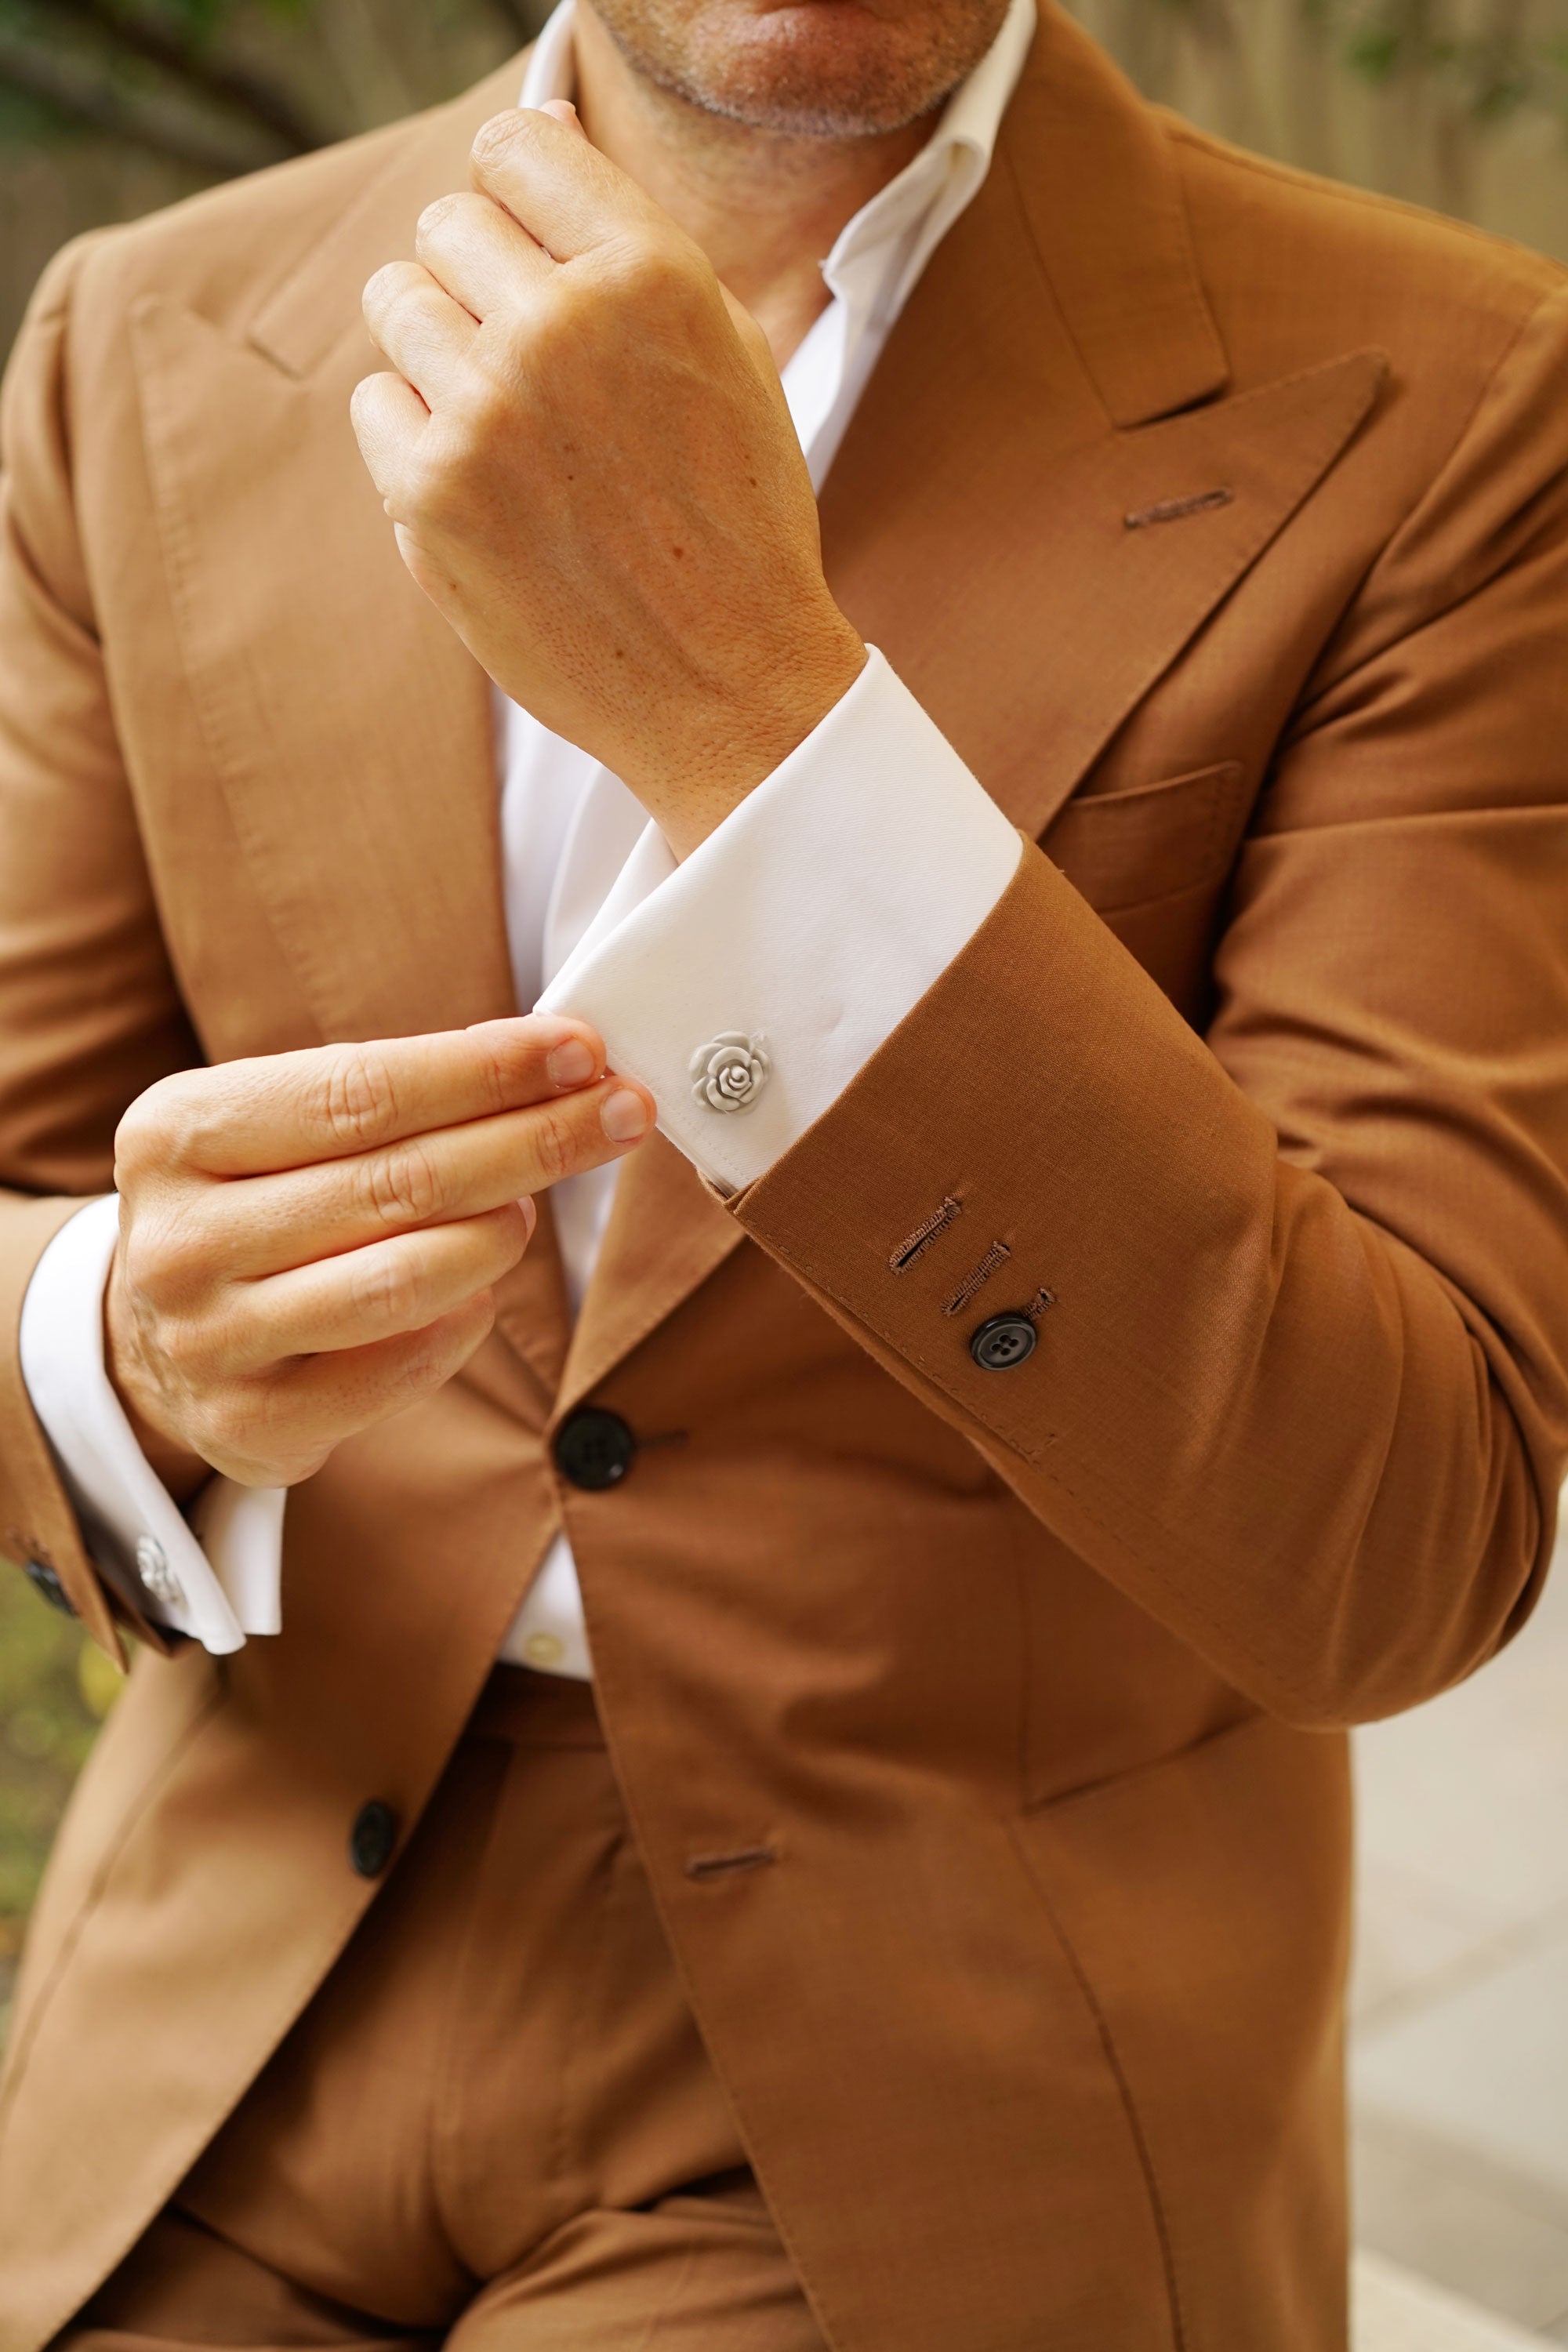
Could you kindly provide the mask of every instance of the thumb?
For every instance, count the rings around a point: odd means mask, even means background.
[[[552,100],[545,102],[539,110],[577,131],[585,141],[587,135],[582,125],[574,103],[566,100]]]

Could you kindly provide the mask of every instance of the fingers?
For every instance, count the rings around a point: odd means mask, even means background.
[[[555,1102],[400,1140],[376,1150],[298,1171],[214,1186],[194,1203],[182,1204],[184,1246],[192,1264],[204,1264],[214,1279],[245,1281],[365,1246],[393,1234],[489,1213],[630,1150],[654,1120],[651,1097],[616,1076],[607,1076]]]
[[[514,309],[529,289],[549,277],[556,265],[508,212],[489,197],[473,192],[446,196],[426,208],[416,226],[416,250],[419,262],[449,295],[479,321]]]
[[[295,1475],[310,1475],[335,1444],[435,1390],[453,1377],[489,1333],[494,1322],[494,1300],[487,1290],[423,1328],[356,1349],[318,1356],[294,1371],[279,1398],[288,1430],[299,1432],[299,1445],[309,1455]]]
[[[603,1043],[585,1023],[531,1014],[419,1037],[342,1045],[229,1063],[162,1081],[133,1104],[116,1137],[117,1181],[121,1191],[140,1181],[186,1176],[242,1177],[305,1167],[561,1097],[604,1074]]]
[[[520,1259],[536,1223],[531,1192],[625,1154],[651,1127],[656,1108],[647,1089],[605,1072],[603,1043],[584,1022],[529,1015],[435,1036],[319,1049],[186,1074],[148,1091],[124,1120],[116,1146],[122,1232],[107,1336],[119,1370],[134,1357],[144,1419],[181,1452],[247,1482],[291,1484],[318,1468],[338,1440],[447,1379],[489,1329],[492,1287]]]
[[[318,1471],[338,1444],[437,1389],[452,1378],[489,1335],[494,1321],[494,1297],[485,1290],[421,1329],[289,1365],[283,1371],[228,1381],[206,1402],[199,1419],[203,1462],[243,1484],[290,1486]]]
[[[351,400],[351,420],[367,471],[384,501],[394,501],[405,477],[408,461],[428,425],[429,413],[424,401],[401,376],[381,373],[364,380],[356,386]]]
[[[495,1284],[516,1265],[525,1249],[531,1224],[517,1203],[485,1216],[400,1235],[334,1258],[302,1265],[244,1287],[226,1321],[222,1370],[227,1379],[253,1374],[294,1359],[363,1347],[397,1335],[422,1330]]]
[[[574,118],[566,121],[552,110],[515,109],[493,118],[482,127],[473,144],[471,165],[475,187],[504,206],[556,262],[565,261],[627,234],[669,224],[639,188],[591,144]]]
[[[474,320],[432,275],[416,262],[392,262],[376,272],[367,283],[363,299],[365,320],[375,344],[429,407],[460,386],[476,331]]]

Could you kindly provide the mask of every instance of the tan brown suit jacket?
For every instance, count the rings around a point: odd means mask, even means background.
[[[1564,273],[1458,228],[1238,156],[1146,108],[1050,9],[982,194],[941,249],[889,343],[822,501],[831,582],[1034,846],[994,917],[818,1128],[727,1211],[660,1140],[629,1166],[584,1315],[571,1331],[546,1220],[481,1355],[445,1393],[341,1450],[289,1505],[284,1633],[226,1660],[143,1653],[82,1782],[39,1906],[13,2033],[0,2162],[0,2347],[32,2352],[134,2239],[327,1971],[373,1893],[348,1866],[348,1826],[369,1796],[419,1813],[554,1528],[570,1526],[613,1753],[692,2001],[835,2352],[1329,2352],[1344,2342],[1340,1996],[1347,1929],[1347,1723],[1415,1703],[1485,1660],[1522,1620],[1542,1573],[1568,1428],[1568,377]],[[16,1309],[38,1251],[80,1195],[107,1188],[117,1116],[155,1076],[193,1061],[475,1021],[510,1009],[486,683],[405,575],[349,434],[347,394],[370,363],[356,299],[516,85],[513,67],[449,109],[70,248],[42,287],[9,383],[7,548],[0,578],[0,1443],[6,1548],[52,1563],[92,1630],[113,1632],[15,1366]],[[603,1496],[557,1485],[550,1429],[587,1396],[667,1443]],[[976,1322],[1052,1290],[1030,1360],[990,1374],[967,1351]],[[1011,1256],[963,1312],[943,1304],[997,1239]],[[890,1261],[948,1196],[963,1211],[902,1273]],[[727,1874],[692,1863],[763,1847],[772,1864]]]

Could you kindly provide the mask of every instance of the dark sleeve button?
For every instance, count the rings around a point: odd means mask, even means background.
[[[37,1559],[29,1559],[25,1565],[24,1573],[42,1598],[52,1607],[68,1616],[75,1617],[78,1613],[57,1570],[51,1566]]]
[[[1024,1362],[1033,1353],[1038,1341],[1035,1323],[1022,1312],[1009,1312],[994,1317],[981,1325],[971,1337],[970,1351],[973,1360],[983,1370],[1009,1370]]]
[[[630,1470],[638,1447],[631,1428],[616,1413],[598,1408],[585,1408],[570,1416],[554,1436],[553,1454],[559,1471],[571,1484],[585,1491],[602,1492],[618,1484]]]
[[[366,1879],[377,1878],[387,1868],[396,1846],[399,1831],[398,1818],[393,1808],[381,1800],[367,1801],[356,1817],[350,1835],[350,1857],[354,1873]]]

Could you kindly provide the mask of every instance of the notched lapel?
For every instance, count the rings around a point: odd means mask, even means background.
[[[1306,374],[1226,399],[1226,361],[1194,265],[1165,135],[1106,61],[1052,8],[983,190],[941,247],[886,347],[820,501],[825,558],[835,593],[866,636],[877,642],[1016,824],[1038,837],[1111,737],[1333,464],[1374,402],[1385,368],[1379,353],[1355,352]],[[568,1357],[562,1410],[600,1381],[737,1245],[739,1227],[659,1138],[624,1171],[614,1223]]]
[[[1056,302],[1029,268],[1022,213],[994,173],[972,218],[961,223],[896,330],[825,491],[821,512],[829,579],[844,609],[881,649],[1015,824],[1037,838],[1114,733],[1331,468],[1373,405],[1387,371],[1382,353],[1361,350],[1286,380],[1126,430],[1110,425]]]
[[[867,637],[879,645],[1014,822],[1038,837],[1114,733],[1331,467],[1374,403],[1386,365],[1366,351],[1226,399],[1227,361],[1196,269],[1173,146],[1158,118],[1058,6],[1048,4],[985,184],[938,251],[887,345],[826,484],[821,505],[825,558],[836,596]],[[1127,517],[1170,507],[1172,516],[1129,530]]]

